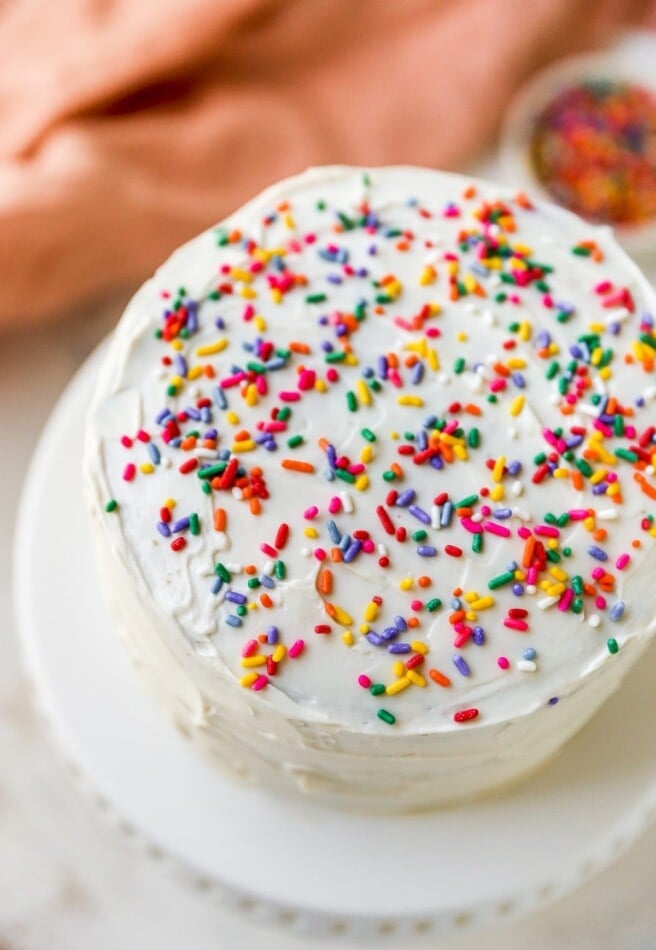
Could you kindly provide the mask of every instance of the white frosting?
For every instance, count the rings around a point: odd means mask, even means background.
[[[181,248],[135,296],[116,331],[91,409],[85,462],[86,480],[113,602],[124,638],[183,729],[219,760],[231,759],[232,769],[273,785],[300,784],[341,800],[367,802],[377,788],[394,797],[393,807],[413,807],[484,791],[538,765],[577,729],[617,685],[655,628],[654,595],[645,580],[656,565],[654,537],[641,521],[656,505],[634,478],[634,463],[613,453],[630,448],[654,418],[653,371],[635,359],[651,349],[638,341],[642,314],[656,310],[649,286],[609,234],[549,205],[521,208],[506,193],[517,229],[506,233],[507,220],[485,225],[486,237],[506,239],[531,261],[549,265],[548,290],[504,283],[495,264],[458,244],[462,231],[482,231],[474,212],[499,198],[499,188],[475,181],[476,196],[462,197],[471,180],[417,168],[362,169],[316,169],[269,189],[225,222]],[[235,491],[202,492],[198,470],[216,464],[241,432],[256,440],[275,407],[292,409],[285,431],[274,432],[275,452],[260,445],[236,456],[248,471],[259,466],[268,491],[257,517]],[[569,520],[554,540],[561,561],[549,563],[518,597],[509,583],[490,591],[488,582],[522,559],[527,531],[544,544],[545,515],[593,509],[590,520]],[[458,444],[459,457],[438,469],[412,461],[430,416],[481,434],[479,447]],[[589,449],[600,409],[592,394],[632,409],[636,437],[606,436],[580,491],[574,489],[570,471]],[[261,690],[239,684],[243,676],[267,669],[244,667],[243,649],[273,624],[286,650],[300,638],[306,643],[299,658],[284,657]],[[601,340],[588,371],[590,386],[566,416],[559,387],[578,337],[595,331]],[[257,374],[266,384],[250,401],[242,383],[224,388],[228,409],[220,409],[211,393],[222,380],[276,357],[246,351],[260,339],[283,351],[295,340],[306,347]],[[176,414],[208,396],[214,400],[205,420],[181,422],[180,431],[201,433],[195,448],[172,447],[155,421],[165,406]],[[534,484],[535,455],[554,452],[542,431],[586,427],[584,441],[552,474]],[[183,299],[198,302],[198,330],[173,345],[153,336],[181,286]],[[176,501],[172,521],[197,512],[200,533],[183,532],[186,548],[176,553],[156,529],[160,508],[169,497]],[[376,696],[357,682],[360,675],[389,688],[401,678],[393,663],[406,663],[417,651],[393,655],[387,647],[417,641],[427,650],[405,689]],[[601,567],[616,578],[612,591],[596,590],[565,610],[557,587]],[[340,535],[367,531],[374,547],[345,564],[331,561],[330,519]],[[330,481],[325,439],[352,464],[364,464],[367,482]],[[470,636],[455,648],[451,601],[456,588],[463,590],[466,626],[485,628],[483,645]],[[374,595],[383,599],[368,627],[380,635],[400,617],[420,624],[376,645],[366,638],[365,612]],[[433,504],[442,492],[453,502],[478,494],[466,524]],[[621,501],[591,489],[605,469],[621,486]],[[376,513],[379,504],[409,536],[403,543],[387,535]],[[261,551],[261,543],[273,545],[281,522],[290,526],[289,537],[276,558]],[[387,492],[411,490],[420,511],[386,502]],[[334,231],[338,211],[357,223],[366,201],[369,225]],[[399,380],[381,379],[378,357],[397,356]],[[592,239],[603,252],[603,261],[575,255],[572,248]],[[526,609],[526,633],[503,625],[510,609]],[[340,350],[348,339],[353,358],[329,364],[322,343]],[[250,606],[240,626],[234,626],[233,592],[245,595]],[[170,396],[166,390],[181,367],[160,362],[180,355],[189,371]],[[449,277],[457,256],[462,297],[451,300]],[[269,283],[297,275],[276,303]],[[282,468],[284,458],[309,462],[311,474]],[[212,527],[217,506],[228,514],[224,533]],[[607,348],[614,350],[610,368],[600,372],[596,361]],[[217,235],[238,231],[244,239],[218,247]],[[355,331],[340,338],[337,324],[351,324],[364,301]],[[232,577],[214,594],[219,561]],[[247,564],[269,585],[248,588]],[[427,675],[430,668],[448,676],[451,686],[441,686]],[[332,570],[332,591],[321,593],[321,572]],[[202,445],[209,428],[218,430],[217,448]],[[392,464],[402,465],[403,479],[385,481]],[[476,708],[478,717],[462,724],[453,715]],[[199,468],[182,475],[178,466],[196,456]],[[482,527],[483,551],[472,552],[472,540]],[[220,284],[231,291],[212,301],[207,295]],[[426,307],[434,310],[413,329],[412,319]],[[609,613],[618,600],[626,605],[615,623]],[[471,668],[466,677],[452,661],[456,654]],[[285,561],[285,579],[275,577],[273,562]],[[271,655],[276,645],[257,644],[256,655]],[[377,717],[380,708],[394,714],[393,726]],[[138,468],[131,482],[122,476],[130,462]],[[547,330],[552,352],[547,355],[539,333]],[[590,546],[602,548],[606,562],[591,557]],[[497,259],[506,273],[523,264]],[[102,510],[110,497],[120,503],[116,512]],[[639,476],[656,485],[649,463]],[[435,556],[420,557],[421,544],[436,549]],[[431,613],[424,605],[435,597],[443,604]],[[338,606],[337,620],[326,613],[326,602]],[[138,429],[149,433],[150,444],[134,438]],[[491,606],[472,607],[473,592]],[[495,501],[480,495],[482,487],[500,495]],[[631,561],[617,570],[616,559],[627,553]],[[555,360],[560,370],[549,380],[546,371]],[[448,555],[446,545],[462,549],[460,558]],[[209,365],[216,376],[193,375]],[[375,303],[388,287],[390,302]],[[336,495],[342,510],[328,512]],[[608,652],[612,636],[620,653]]]

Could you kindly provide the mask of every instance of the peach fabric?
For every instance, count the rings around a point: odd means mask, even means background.
[[[652,0],[533,0],[529,5],[508,0],[171,0],[0,0],[0,327],[40,322],[116,289],[132,287],[145,278],[176,245],[216,221],[271,181],[315,163],[415,163],[456,168],[491,139],[509,97],[531,72],[553,58],[604,43],[622,27],[652,18]]]

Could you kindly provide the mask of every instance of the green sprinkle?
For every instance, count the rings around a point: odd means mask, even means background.
[[[198,470],[197,474],[200,479],[211,479],[218,475],[222,474],[222,473],[226,467],[227,462],[222,462],[214,465],[204,467]]]
[[[534,456],[533,461],[535,465],[541,465],[546,461],[547,457],[543,451]]]
[[[205,480],[201,482],[201,489],[206,495],[210,495],[212,491],[212,489],[209,481]]]
[[[420,529],[412,533],[412,540],[416,542],[420,542],[425,540],[428,536],[427,531]]]
[[[380,392],[383,388],[381,382],[375,379],[371,379],[369,382],[369,387],[375,392]]]
[[[386,294],[382,293],[375,296],[375,302],[380,305],[384,305],[393,302],[393,298]]]
[[[549,380],[553,379],[559,372],[559,365],[557,361],[552,361],[546,371],[546,378]]]
[[[454,507],[456,510],[460,508],[469,508],[473,505],[478,501],[478,494],[474,494],[467,496],[456,503],[455,503]]]
[[[494,590],[514,580],[514,572],[510,571],[507,571],[493,578],[488,581],[488,589]]]
[[[556,517],[552,512],[547,512],[544,516],[544,522],[550,525],[555,525],[557,521]]]
[[[472,428],[468,434],[467,441],[469,448],[477,448],[480,443],[480,432],[478,428]]]
[[[266,367],[262,363],[255,361],[249,361],[246,365],[247,369],[259,375],[262,375],[266,373]]]
[[[189,517],[189,530],[192,535],[200,535],[200,524],[199,517],[197,513],[191,513]]]
[[[342,211],[338,211],[337,216],[340,222],[345,230],[353,230],[355,227],[355,222],[350,218]]]
[[[582,459],[577,459],[575,463],[576,467],[581,473],[585,477],[589,477],[593,474],[593,470],[586,460]]]
[[[290,418],[292,411],[290,407],[284,407],[278,411],[276,418],[279,421],[286,421]]]
[[[572,613],[579,614],[583,611],[583,602],[582,598],[578,597],[573,599],[571,606]]]
[[[378,709],[377,714],[378,718],[390,725],[394,725],[396,721],[396,717],[388,711],[384,709]]]
[[[236,611],[235,611],[238,616],[243,617],[247,615],[248,609],[246,605],[242,604],[236,607]]]
[[[231,578],[231,574],[223,564],[220,562],[216,564],[214,569],[216,574],[220,577],[222,581],[226,582],[230,582]]]
[[[563,556],[569,558],[572,554],[572,549],[568,546],[567,546],[563,548],[562,552]]]
[[[371,685],[370,690],[371,694],[375,696],[380,695],[385,692],[385,686],[381,683]]]
[[[173,384],[170,385],[166,387],[166,394],[171,397],[175,396],[177,393],[177,387]]]
[[[650,334],[645,332],[640,334],[639,338],[641,342],[653,349],[656,350],[656,337]]]
[[[274,565],[273,572],[276,578],[280,580],[284,579],[286,576],[286,568],[285,563],[281,560],[277,560]]]
[[[314,294],[310,294],[305,297],[305,302],[309,304],[317,304],[325,302],[328,298],[326,293],[316,293]]]
[[[391,482],[396,480],[396,475],[392,470],[388,470],[382,473],[382,478],[386,481]]]
[[[630,462],[636,462],[639,458],[637,454],[631,451],[621,448],[615,449],[615,455],[620,458]]]
[[[473,534],[472,547],[472,551],[477,554],[482,552],[483,546],[483,533]]]
[[[346,353],[343,351],[334,351],[329,353],[325,357],[325,362],[330,364],[339,362],[343,361],[346,357]]]
[[[580,595],[583,593],[583,578],[579,575],[575,575],[571,580],[571,586],[575,593],[575,594]]]
[[[560,554],[556,551],[552,549],[547,549],[546,553],[546,557],[550,562],[555,563],[559,563],[561,559]]]
[[[260,586],[260,582],[259,578],[255,577],[250,577],[247,582],[248,589],[256,589]]]
[[[336,468],[334,471],[337,478],[350,484],[354,484],[356,480],[356,476],[351,473],[345,469],[340,468]]]
[[[609,638],[607,641],[607,645],[608,649],[611,654],[617,654],[619,650],[619,646],[617,640],[614,638]]]
[[[372,443],[376,441],[376,435],[370,428],[364,428],[361,430],[361,434],[368,442]]]
[[[288,448],[295,448],[303,444],[304,440],[302,435],[298,434],[292,436],[288,438],[287,443]]]
[[[433,612],[440,608],[443,602],[439,598],[435,597],[428,601],[425,605],[426,611]]]
[[[454,374],[460,374],[464,371],[465,367],[465,360],[462,356],[456,359],[453,368]]]
[[[496,404],[498,401],[497,396],[494,394],[490,394],[489,396],[488,394],[486,401],[491,404]]]
[[[590,256],[591,252],[590,248],[577,245],[572,248],[571,251],[574,255],[585,257]]]
[[[117,510],[119,506],[118,507],[118,503],[115,499],[111,499],[106,503],[104,508],[105,512],[110,513]]]
[[[494,299],[496,303],[502,303],[506,301],[507,297],[507,295],[503,292],[499,292],[495,295]]]
[[[556,520],[556,525],[561,528],[565,527],[568,523],[570,519],[570,515],[566,512],[562,513]]]
[[[316,203],[315,207],[317,211],[322,211],[326,209],[326,203],[323,199],[319,199]]]

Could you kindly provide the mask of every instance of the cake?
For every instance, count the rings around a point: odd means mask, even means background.
[[[488,183],[426,169],[323,167],[274,185],[220,224],[180,248],[134,296],[112,337],[88,415],[84,472],[101,573],[120,635],[146,683],[193,745],[229,774],[261,786],[347,807],[399,811],[463,802],[513,782],[544,764],[590,718],[643,654],[656,627],[656,454],[654,293],[608,229],[591,226],[568,212]]]

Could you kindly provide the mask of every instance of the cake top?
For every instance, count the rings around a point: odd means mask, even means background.
[[[161,621],[162,635],[178,638],[193,661],[300,720],[324,721],[364,732],[447,730],[500,721],[555,703],[632,640],[654,630],[656,394],[653,293],[607,229],[595,228],[566,212],[478,181],[418,168],[359,169],[338,167],[312,170],[269,189],[222,224],[182,247],[134,297],[114,336],[90,415],[86,467],[108,537]]]

